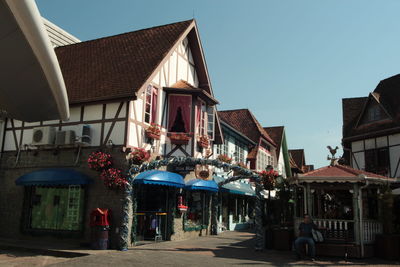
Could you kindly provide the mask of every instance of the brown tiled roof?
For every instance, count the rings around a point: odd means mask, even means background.
[[[194,25],[194,20],[180,22],[151,28],[117,35],[60,47],[55,49],[63,75],[67,90],[70,103],[73,104],[123,98],[133,98],[138,91],[176,43],[189,26]]]
[[[256,159],[257,157],[258,150],[258,146],[256,146],[252,148],[249,152],[247,156],[247,159]]]
[[[346,98],[342,99],[342,103],[343,123],[343,137],[349,135],[353,126],[357,121],[364,106],[368,98],[369,97],[359,97],[355,98]]]
[[[284,126],[277,126],[273,127],[264,127],[264,129],[269,135],[275,143],[277,145],[276,150],[276,154],[277,158],[279,158],[281,146],[282,145],[284,129]]]
[[[274,146],[276,147],[276,144],[268,134],[262,127],[251,112],[247,109],[239,109],[235,110],[231,110],[221,111],[218,112],[220,119],[253,141],[258,144],[261,136]]]
[[[348,166],[340,165],[337,165],[333,166],[328,166],[317,169],[313,171],[311,171],[302,175],[302,177],[353,177],[357,177],[361,175],[365,175],[366,177],[387,179],[387,177],[372,173],[361,170],[359,170],[352,168]]]
[[[292,150],[288,150],[289,154],[291,155],[293,159],[296,164],[296,166],[302,170],[303,170],[303,166],[307,165],[306,164],[305,159],[304,149],[290,149]]]
[[[346,98],[342,100],[343,116],[343,138],[361,135],[367,135],[378,131],[389,130],[400,126],[400,74],[399,74],[380,81],[375,90],[368,97]],[[388,119],[386,119],[363,125],[363,124],[356,125],[362,114],[364,107],[368,101],[376,101],[388,115]]]
[[[214,104],[218,104],[219,102],[210,94],[209,94],[207,89],[197,88],[186,81],[182,80],[179,80],[179,81],[172,85],[168,87],[164,87],[164,90],[171,90],[175,91],[175,89],[183,89],[186,93],[186,91],[190,92],[197,93],[201,92],[206,99],[211,100],[212,103]]]
[[[289,154],[289,158],[290,168],[293,169],[301,170],[297,165],[293,158],[292,154],[290,152]]]
[[[186,89],[190,90],[191,89],[198,89],[186,81],[182,80],[180,80],[174,84],[171,86],[170,86],[171,88]]]

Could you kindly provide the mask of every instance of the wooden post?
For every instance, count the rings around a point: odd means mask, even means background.
[[[297,216],[298,218],[299,214],[297,214],[297,208],[298,202],[297,204],[298,198],[297,193],[298,189],[296,185],[294,188],[293,194],[294,192],[293,197],[294,202],[293,205],[293,210],[294,208],[293,214],[294,218],[293,216],[293,222],[295,222]]]
[[[353,227],[355,242],[356,244],[360,244],[360,222],[359,220],[360,208],[358,204],[359,185],[358,184],[354,184],[353,187],[353,213],[354,227]]]
[[[306,213],[310,215],[311,217],[312,215],[312,199],[310,185],[311,184],[307,183],[306,186],[307,203],[307,206]]]

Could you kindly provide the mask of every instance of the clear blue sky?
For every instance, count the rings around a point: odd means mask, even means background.
[[[42,15],[82,40],[86,40],[189,19],[194,16],[197,21],[214,91],[220,103],[219,109],[249,108],[264,126],[285,125],[289,148],[304,148],[306,152],[306,162],[317,167],[328,165],[326,145],[340,146],[342,121],[341,99],[346,97],[365,96],[374,89],[381,79],[400,73],[400,1],[396,0],[274,0],[201,0],[148,0],[144,1],[122,0],[36,0]]]

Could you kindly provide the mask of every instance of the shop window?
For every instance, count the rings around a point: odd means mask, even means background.
[[[189,133],[191,128],[190,125],[191,119],[190,121],[191,107],[191,96],[177,95],[169,95],[169,115],[168,126],[169,132],[176,132]]]
[[[39,186],[31,187],[30,197],[30,211],[29,209],[30,219],[28,222],[28,229],[45,230],[59,230],[78,231],[82,229],[83,209],[84,191],[81,186],[75,185],[65,187],[43,187]]]
[[[207,228],[209,223],[210,213],[209,209],[210,209],[209,203],[210,201],[210,197],[208,193],[197,191],[188,192],[187,198],[187,202],[188,210],[186,214],[186,217],[184,225],[185,226],[184,230],[187,231],[198,230]]]
[[[149,85],[146,90],[145,105],[145,122],[148,123],[156,123],[157,113],[158,89],[154,87],[151,85]]]
[[[369,172],[371,172],[382,175],[387,175],[389,170],[389,152],[388,148],[379,148],[381,149],[376,149],[366,150],[365,153],[365,170]]]

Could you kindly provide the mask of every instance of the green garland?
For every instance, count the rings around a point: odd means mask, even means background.
[[[261,206],[263,198],[261,194],[262,188],[259,174],[238,165],[235,165],[220,161],[216,159],[207,159],[187,157],[173,157],[160,160],[156,160],[140,165],[132,165],[128,172],[130,177],[128,179],[129,184],[127,187],[123,207],[123,216],[120,234],[120,250],[127,250],[128,244],[128,232],[129,214],[128,210],[133,203],[132,196],[132,187],[135,176],[140,173],[149,170],[158,169],[163,166],[170,166],[174,167],[181,166],[211,165],[220,168],[229,169],[234,171],[240,175],[229,178],[218,184],[220,186],[235,181],[243,179],[251,179],[255,182],[256,188],[256,203],[255,208],[256,214],[255,219],[256,235],[255,250],[263,250],[263,238],[264,240],[262,225],[262,217],[263,215]],[[135,238],[136,230],[132,224],[132,229],[131,237]]]
[[[132,203],[132,214],[133,212],[131,231],[131,244],[136,244],[137,240],[137,234],[136,236],[137,228],[137,216],[135,216],[135,215],[137,211],[137,190],[135,186],[133,190]]]

